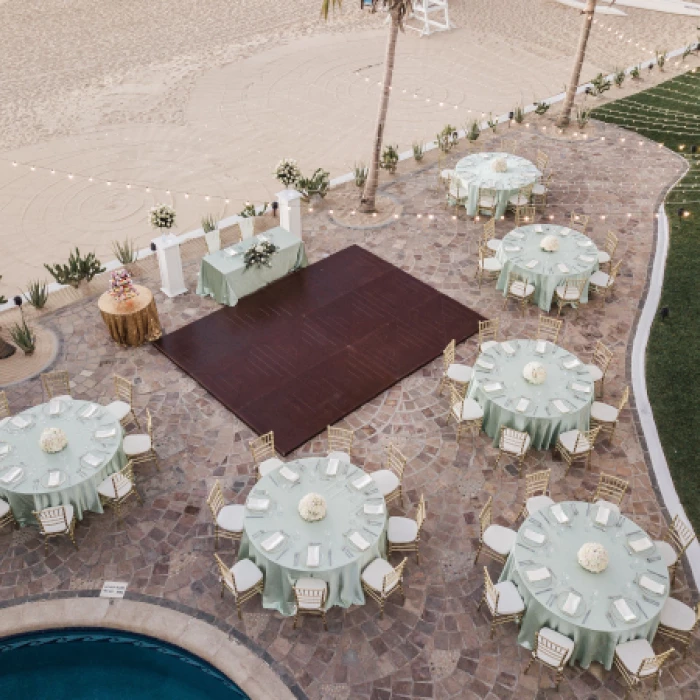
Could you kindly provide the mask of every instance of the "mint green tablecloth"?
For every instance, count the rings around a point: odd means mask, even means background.
[[[598,250],[590,238],[581,233],[569,228],[550,224],[538,224],[519,227],[507,234],[503,239],[496,256],[503,266],[496,288],[505,292],[509,272],[513,271],[527,278],[535,287],[534,302],[545,311],[550,310],[555,289],[567,279],[572,278],[588,277],[598,269]],[[546,235],[555,235],[559,242],[559,250],[555,252],[544,252],[539,245]],[[588,301],[588,284],[586,284],[582,296],[583,304]],[[533,261],[538,261],[531,269],[526,266]]]
[[[538,630],[544,625],[574,639],[575,647],[571,662],[587,668],[594,660],[611,669],[616,644],[644,637],[651,642],[656,632],[660,611],[669,592],[668,571],[655,548],[642,554],[633,554],[627,545],[630,533],[634,533],[633,541],[645,535],[633,522],[623,516],[619,528],[617,515],[611,513],[608,526],[604,528],[594,525],[598,507],[589,504],[568,502],[561,504],[571,520],[570,526],[559,526],[549,508],[534,514],[520,528],[515,548],[508,558],[500,579],[513,581],[526,605],[526,611],[518,636],[519,643],[530,650]],[[610,561],[608,568],[600,574],[589,573],[577,563],[577,553],[582,545],[590,542],[602,544],[607,550]],[[569,616],[561,610],[560,604],[572,589],[582,596],[583,602],[576,617]],[[665,587],[663,595],[649,594],[636,583],[642,573]],[[614,600],[621,596],[626,599],[636,619],[625,623],[614,608]],[[547,567],[555,577],[548,582],[531,583],[526,570]],[[538,547],[525,537],[526,529],[545,534],[547,540]]]
[[[236,305],[239,299],[250,294],[298,269],[306,267],[308,263],[304,244],[301,239],[281,227],[277,227],[261,234],[280,249],[271,257],[271,267],[253,267],[246,269],[243,259],[245,251],[260,242],[258,237],[251,238],[206,256],[202,259],[196,294],[203,296],[213,296],[218,302],[231,306]],[[229,255],[228,250],[234,250],[238,253],[234,256]]]
[[[73,400],[61,402],[64,409],[60,415],[50,416],[48,403],[39,405],[19,414],[22,418],[32,421],[32,425],[22,430],[14,427],[10,418],[0,429],[0,448],[9,444],[11,451],[6,456],[0,456],[0,479],[18,465],[25,473],[11,484],[0,483],[0,497],[8,501],[15,517],[21,525],[37,523],[31,511],[61,504],[73,504],[78,519],[82,519],[85,510],[103,513],[96,488],[106,477],[122,468],[127,463],[122,447],[122,429],[118,421],[102,407],[88,420],[78,417],[90,405],[88,401]],[[69,445],[59,453],[49,454],[42,451],[39,442],[42,431],[50,426],[60,428],[66,435]],[[54,488],[48,488],[45,483],[49,471],[60,470],[65,476],[65,482]],[[82,458],[88,453],[101,458],[103,462],[97,468],[87,465]],[[103,440],[94,438],[95,431],[115,429],[115,437]]]
[[[492,188],[497,190],[497,204],[496,217],[502,217],[506,210],[508,199],[517,193],[518,189],[535,182],[542,175],[533,163],[522,157],[499,152],[473,154],[460,160],[455,167],[455,172],[461,183],[460,188],[468,192],[467,213],[471,216],[478,214],[477,207],[479,196],[479,188]],[[493,170],[492,162],[505,157],[507,164],[507,172],[500,173]]]
[[[374,559],[385,554],[386,540],[386,507],[382,515],[364,516],[363,509],[365,503],[381,504],[384,500],[373,481],[360,492],[349,483],[365,473],[354,465],[341,465],[337,477],[322,478],[329,460],[322,458],[308,458],[286,463],[289,468],[301,475],[300,483],[292,487],[277,471],[261,479],[251,492],[249,498],[264,495],[272,499],[274,506],[269,514],[261,517],[247,509],[239,557],[251,559],[265,574],[263,606],[289,616],[294,613],[293,583],[300,577],[320,578],[328,583],[328,606],[364,605],[365,599],[360,580],[361,571]],[[311,492],[321,494],[327,502],[327,515],[323,520],[312,523],[304,521],[298,513],[298,503],[303,496]],[[260,543],[277,531],[283,531],[287,537],[277,550],[268,554]],[[321,560],[319,567],[307,568],[307,548],[310,543],[321,543]],[[350,530],[359,532],[371,545],[363,553],[355,548],[343,535]]]
[[[498,444],[501,425],[528,432],[534,449],[546,449],[554,445],[559,433],[577,428],[583,430],[589,428],[590,408],[593,398],[593,380],[580,361],[571,369],[566,369],[563,363],[578,359],[562,347],[547,342],[545,354],[538,354],[536,340],[508,340],[515,353],[511,358],[507,355],[501,344],[480,355],[474,366],[474,376],[469,386],[468,396],[475,399],[484,409],[483,431]],[[532,385],[523,378],[523,369],[529,362],[537,362],[545,367],[547,374],[545,382],[540,385]],[[562,400],[569,409],[569,413],[562,413],[551,401],[556,399]],[[523,413],[516,410],[521,398],[527,398],[529,402]],[[503,387],[493,392],[487,392],[485,387],[498,382]],[[572,382],[589,388],[589,392],[577,391],[571,388]],[[488,370],[480,365],[480,360],[493,364],[493,369]]]

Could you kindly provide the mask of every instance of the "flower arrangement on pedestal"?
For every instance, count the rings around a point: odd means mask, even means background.
[[[168,230],[173,227],[175,223],[176,217],[175,211],[169,206],[161,204],[150,209],[149,216],[149,222],[152,228]]]
[[[547,374],[546,368],[538,362],[531,362],[526,364],[523,370],[523,376],[528,383],[535,385],[540,385],[546,380]]]
[[[559,250],[559,241],[557,237],[552,235],[546,235],[542,240],[540,244],[541,249],[546,252],[555,252]]]
[[[580,566],[592,573],[602,573],[608,567],[609,561],[609,556],[604,546],[598,543],[587,543],[582,545],[578,552],[577,559]]]
[[[271,267],[271,257],[280,249],[269,241],[263,241],[249,248],[245,253],[243,258],[246,270],[254,266],[258,268],[263,267]]]
[[[301,517],[308,522],[312,522],[322,520],[326,515],[326,501],[321,495],[314,493],[308,493],[299,501],[298,510]]]
[[[275,177],[287,188],[295,184],[301,177],[301,172],[297,164],[296,160],[285,158],[278,163],[274,172]]]
[[[67,446],[68,442],[66,435],[61,429],[54,427],[43,429],[39,441],[41,449],[46,453],[53,454],[61,451]]]
[[[118,270],[112,271],[110,281],[109,294],[118,302],[124,302],[133,298],[138,295],[138,291],[133,283],[131,275],[126,269],[122,268]]]
[[[503,173],[507,172],[507,162],[505,158],[498,158],[493,161],[491,165],[492,170],[499,173]]]

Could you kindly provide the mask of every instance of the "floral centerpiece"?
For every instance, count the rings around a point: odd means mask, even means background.
[[[547,375],[546,368],[541,364],[537,362],[531,362],[526,364],[523,370],[523,376],[528,383],[535,385],[541,385],[546,379]]]
[[[507,170],[507,162],[505,158],[498,158],[491,163],[491,167],[493,171],[500,173],[505,173]]]
[[[559,241],[557,237],[552,235],[546,235],[541,241],[540,246],[543,251],[548,252],[555,252],[559,250]]]
[[[586,543],[579,549],[577,557],[578,562],[583,568],[592,573],[602,573],[608,567],[609,561],[609,556],[604,546],[598,543]]]
[[[56,453],[61,451],[67,446],[68,442],[66,435],[61,429],[54,427],[43,429],[40,438],[40,446],[43,451],[50,454]]]
[[[282,159],[277,165],[273,175],[287,188],[296,183],[301,177],[301,172],[295,159]]]
[[[301,517],[308,522],[312,522],[322,520],[326,515],[326,501],[321,495],[314,493],[308,493],[299,501],[298,510]]]
[[[152,228],[168,230],[173,227],[175,223],[176,217],[175,211],[171,207],[161,204],[150,209],[149,216],[149,222]],[[165,235],[165,231],[163,231],[161,235]]]
[[[138,291],[133,283],[131,275],[126,269],[122,268],[118,270],[112,271],[110,279],[110,286],[108,292],[117,302],[123,302],[131,299],[138,295]]]
[[[263,267],[271,267],[271,257],[280,249],[269,241],[262,241],[251,247],[246,251],[243,258],[246,270],[254,266],[258,268]]]

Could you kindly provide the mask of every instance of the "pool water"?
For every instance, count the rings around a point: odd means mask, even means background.
[[[148,637],[111,630],[89,629],[47,631],[0,639],[0,685],[2,697],[13,700],[245,700],[249,697],[214,667],[178,648]]]

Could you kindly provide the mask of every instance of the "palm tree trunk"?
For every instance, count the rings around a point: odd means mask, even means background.
[[[557,123],[557,126],[564,128],[569,125],[576,92],[579,84],[580,76],[585,56],[586,47],[592,26],[593,19],[596,6],[596,0],[587,0],[586,8],[582,13],[584,16],[584,20],[581,30],[575,63],[570,81],[568,86],[562,111]]]
[[[395,61],[395,54],[399,28],[398,10],[391,10],[390,19],[389,35],[386,49],[385,70],[382,93],[379,106],[372,157],[371,157],[368,175],[361,200],[360,211],[367,213],[373,213],[376,209],[375,202],[379,179],[379,166],[385,126]]]

